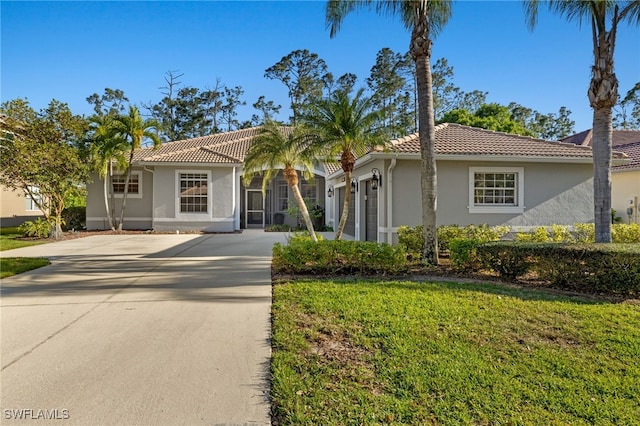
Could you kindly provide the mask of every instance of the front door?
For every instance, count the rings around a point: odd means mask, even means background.
[[[365,219],[366,223],[365,227],[366,229],[365,236],[366,241],[372,241],[376,242],[378,239],[378,190],[372,188],[372,180],[366,180],[366,186]]]
[[[245,204],[246,208],[245,213],[246,214],[245,221],[247,228],[264,228],[265,224],[265,219],[264,198],[261,190],[247,189],[246,192],[246,200]]]

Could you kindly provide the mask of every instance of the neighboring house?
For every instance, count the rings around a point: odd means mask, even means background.
[[[259,129],[253,128],[192,139],[166,143],[157,149],[147,148],[139,150],[134,157],[132,178],[126,204],[124,229],[153,229],[159,231],[177,231],[231,232],[246,228],[263,228],[272,224],[282,224],[297,225],[298,219],[287,214],[287,208],[295,203],[292,192],[281,174],[271,182],[264,197],[261,190],[262,181],[260,176],[256,176],[248,187],[242,181],[244,158]],[[87,212],[87,229],[108,229],[105,210],[103,181],[94,176],[94,182],[88,185]],[[310,182],[300,179],[300,189],[303,196],[312,205],[325,206],[325,189],[324,180],[328,169],[318,164],[314,179]],[[126,176],[116,175],[109,186],[115,197],[114,217],[119,216]]]
[[[640,223],[640,130],[613,130],[612,143],[613,150],[624,153],[629,157],[630,161],[624,164],[613,165],[611,169],[612,187],[612,208],[621,219],[623,223]],[[568,137],[562,141],[583,146],[591,146],[592,130],[587,130]]]
[[[506,225],[518,228],[556,224],[570,224],[593,221],[593,176],[592,153],[590,148],[567,143],[553,142],[453,124],[440,124],[435,128],[438,197],[437,206],[437,225],[456,224],[462,226],[473,224]],[[337,223],[345,190],[352,191],[351,210],[345,233],[359,240],[395,242],[399,225],[421,225],[420,149],[418,133],[392,141],[390,149],[373,151],[359,158],[354,169],[352,182],[344,182],[344,174],[340,169],[327,177],[328,190],[333,196],[327,206],[327,214],[330,224]],[[614,153],[614,165],[626,162],[624,154]]]
[[[37,207],[33,199],[28,195],[19,190],[13,190],[0,184],[0,226],[7,227],[19,226],[26,221],[31,221],[44,216],[43,212]]]

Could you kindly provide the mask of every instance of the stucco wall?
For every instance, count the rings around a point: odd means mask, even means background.
[[[473,224],[524,226],[534,226],[554,224],[570,224],[593,221],[592,165],[588,164],[505,163],[439,161],[437,165],[438,171],[438,208],[437,219],[438,225],[456,224],[462,226]],[[521,214],[485,213],[478,214],[469,212],[469,167],[524,167],[524,201],[525,211]],[[394,210],[393,227],[405,224],[415,225],[421,222],[420,178],[419,161],[404,161],[398,163],[394,177],[394,205],[404,207]]]
[[[124,223],[124,229],[152,229],[152,217],[153,187],[154,175],[148,171],[138,168],[133,168],[133,172],[139,172],[142,180],[142,192],[141,197],[132,194],[127,197],[126,203]],[[104,181],[98,176],[93,174],[91,183],[87,184],[87,229],[91,230],[102,229],[108,229],[108,222],[106,216],[104,198]],[[120,217],[122,202],[122,197],[118,195],[115,198],[115,220]],[[111,194],[109,193],[109,204],[111,207]]]
[[[622,223],[640,223],[640,213],[638,210],[638,204],[640,204],[640,169],[634,171],[616,172],[612,174],[612,208],[617,211],[616,215],[622,218]],[[634,207],[632,217],[627,216],[627,208]]]
[[[462,226],[473,224],[506,225],[521,227],[561,224],[571,225],[577,222],[593,222],[593,211],[592,164],[515,163],[493,162],[447,161],[441,160],[437,162],[438,172],[438,203],[437,221],[438,225],[456,224]],[[383,175],[383,186],[378,190],[379,210],[378,215],[380,226],[379,241],[389,240],[385,234],[388,229],[388,201],[392,203],[392,223],[390,227],[394,232],[401,225],[417,225],[421,223],[420,161],[416,160],[398,160],[390,183],[388,171],[390,160],[372,162],[360,167],[354,171],[354,175],[363,180],[368,178],[372,167],[378,167]],[[524,213],[471,213],[469,207],[469,167],[492,167],[523,168],[524,190]],[[341,182],[340,178],[329,182],[334,186]],[[393,185],[391,199],[389,199],[389,184]],[[363,221],[361,213],[358,218]]]
[[[0,225],[4,227],[14,226],[18,226],[26,221],[35,219],[44,216],[40,210],[27,210],[27,200],[24,194],[20,191],[14,191],[3,186],[0,186]]]
[[[215,168],[183,166],[184,167],[155,167],[155,194],[153,214],[154,214],[153,228],[160,231],[191,231],[195,230],[209,232],[231,232],[235,230],[234,221],[235,209],[237,205],[237,188],[238,182],[234,182],[233,167],[213,167]],[[179,212],[179,199],[178,176],[179,172],[192,173],[209,173],[209,190],[208,209],[207,213],[193,213],[187,214]]]

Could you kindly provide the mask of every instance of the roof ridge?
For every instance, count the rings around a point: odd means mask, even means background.
[[[238,158],[219,152],[208,147],[200,147],[198,148],[211,153],[234,161],[240,163],[243,161]]]
[[[193,147],[186,148],[179,150],[175,150],[163,153],[158,152],[154,155],[146,156],[144,156],[136,161],[144,161],[149,159],[150,158],[160,158],[170,156],[200,149],[205,148],[201,146],[197,146]]]
[[[499,135],[517,138],[521,139],[554,144],[561,144],[577,146],[577,145],[570,143],[562,142],[558,140],[554,141],[531,136],[523,135],[501,131],[499,131],[477,127],[459,124],[460,123],[443,123],[449,125],[452,127],[458,127],[467,129],[475,131],[491,133]]]

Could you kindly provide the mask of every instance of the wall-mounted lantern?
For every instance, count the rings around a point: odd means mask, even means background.
[[[374,168],[372,170],[372,180],[371,187],[375,190],[379,188],[377,187],[382,187],[382,177],[379,170],[380,169]]]
[[[353,194],[357,192],[358,190],[358,182],[356,178],[352,178],[351,181],[351,193]]]
[[[333,197],[334,193],[334,189],[332,185],[329,185],[327,192],[327,196],[330,198]]]

